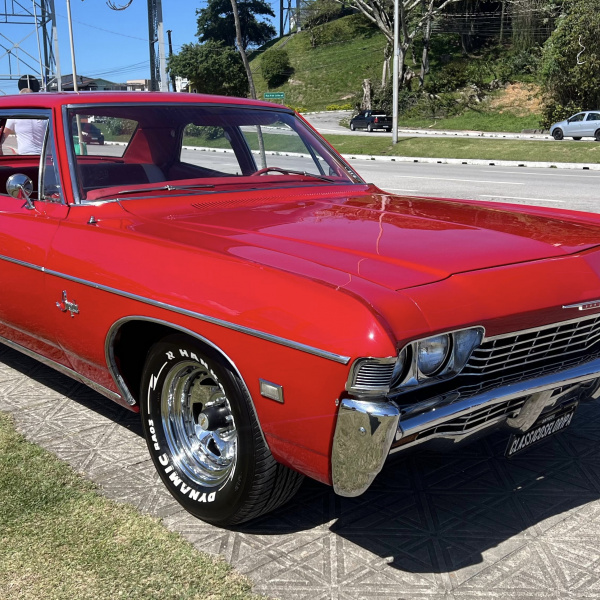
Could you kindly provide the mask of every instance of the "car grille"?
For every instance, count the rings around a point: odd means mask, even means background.
[[[392,449],[402,446],[415,444],[431,438],[442,437],[459,437],[462,435],[470,434],[483,427],[486,427],[494,422],[499,422],[508,415],[517,414],[525,402],[525,398],[517,398],[493,405],[486,405],[474,410],[468,414],[462,415],[421,431],[407,438],[400,438],[392,444]]]
[[[600,315],[594,315],[589,317],[508,335],[500,336],[486,340],[474,351],[462,373],[463,376],[474,375],[493,377],[501,373],[505,374],[542,371],[550,367],[556,367],[575,359],[583,357],[587,358],[600,348]]]
[[[399,395],[394,397],[395,402],[405,408],[407,415],[416,415],[436,407],[452,404],[504,386],[558,372],[600,357],[600,315],[592,315],[584,318],[485,339],[473,353],[460,375],[447,381]]]

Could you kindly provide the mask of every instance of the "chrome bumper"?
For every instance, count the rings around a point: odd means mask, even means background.
[[[376,402],[359,400],[343,399],[340,404],[332,451],[332,479],[334,491],[341,496],[357,496],[365,492],[382,468],[398,429],[400,411],[394,403],[384,401]]]
[[[399,407],[391,401],[357,400],[341,400],[332,449],[332,479],[335,492],[343,496],[358,496],[366,490],[380,471],[391,449],[394,453],[430,440],[443,438],[455,444],[471,436],[506,423],[510,418],[514,428],[523,429],[524,425],[515,418],[524,408],[523,404],[509,412],[494,416],[462,432],[450,432],[441,427],[455,420],[468,417],[478,411],[491,410],[518,398],[525,398],[540,412],[562,401],[562,394],[553,395],[545,392],[571,386],[570,392],[578,385],[600,378],[600,358],[562,371],[507,385],[413,416],[406,414],[402,415]]]

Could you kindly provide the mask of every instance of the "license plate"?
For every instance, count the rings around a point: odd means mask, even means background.
[[[570,425],[577,406],[576,402],[542,417],[526,432],[512,435],[509,440],[505,454],[508,458],[512,457],[535,444],[561,431]]]

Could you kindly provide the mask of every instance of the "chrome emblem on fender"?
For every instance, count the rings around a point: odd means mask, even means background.
[[[74,302],[68,301],[67,294],[66,290],[63,290],[62,295],[62,302],[56,302],[56,306],[63,312],[69,312],[72,318],[75,314],[79,314],[79,310],[78,305]]]
[[[600,300],[586,302],[570,305],[563,305],[562,308],[565,309],[577,308],[580,311],[593,309],[600,308]]]

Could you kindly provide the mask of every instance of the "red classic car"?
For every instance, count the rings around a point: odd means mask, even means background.
[[[0,242],[0,340],[82,382],[141,415],[150,454],[168,490],[192,514],[216,524],[236,524],[272,510],[293,496],[305,474],[332,486],[339,495],[354,496],[366,491],[389,454],[424,445],[443,448],[504,428],[509,457],[568,425],[579,402],[598,394],[600,362],[600,220],[597,215],[490,203],[394,196],[368,184],[292,110],[262,102],[188,94],[59,93],[0,97],[0,131],[8,119],[41,120],[45,135],[40,155],[2,154],[0,162]],[[83,122],[101,123],[106,144],[88,147],[77,135]]]

